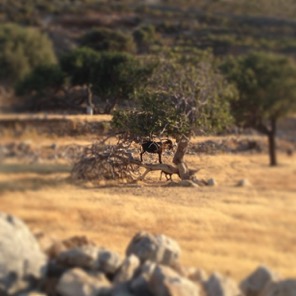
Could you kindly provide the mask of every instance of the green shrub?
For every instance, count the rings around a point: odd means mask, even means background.
[[[40,65],[56,63],[56,58],[52,44],[48,37],[37,29],[29,28],[23,28],[15,24],[5,24],[0,26],[0,80],[13,84],[27,75],[36,67]]]
[[[104,28],[96,28],[85,34],[80,40],[80,45],[91,48],[98,51],[111,51],[116,52],[122,51],[131,53],[135,52],[136,47],[132,37],[129,33],[125,33],[121,31]]]

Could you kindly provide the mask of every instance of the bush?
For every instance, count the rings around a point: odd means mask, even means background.
[[[121,51],[133,53],[135,52],[136,47],[132,37],[130,34],[119,31],[106,28],[96,28],[87,33],[81,38],[80,42],[81,46],[88,47],[98,51]]]
[[[56,58],[51,41],[49,39],[46,35],[42,33],[38,30],[33,28],[23,28],[14,24],[6,24],[4,25],[0,25],[0,80],[7,82],[5,83],[13,84],[22,79],[34,69],[38,66],[46,64],[52,64],[56,63]]]

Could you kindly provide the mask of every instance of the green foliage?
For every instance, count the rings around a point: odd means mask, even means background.
[[[138,59],[128,54],[115,52],[111,53],[105,53],[107,52],[101,54],[100,60],[97,65],[96,71],[93,82],[94,88],[94,93],[97,94],[106,104],[104,113],[110,113],[115,106],[120,102],[130,100],[137,89],[146,81],[152,70],[153,65],[150,65],[143,63]]]
[[[26,95],[33,94],[38,97],[44,96],[51,92],[55,93],[60,89],[61,89],[64,84],[65,80],[65,76],[58,65],[43,65],[36,67],[33,71],[17,84],[16,89],[16,95]]]
[[[133,36],[135,41],[137,45],[138,51],[140,53],[144,53],[149,52],[150,48],[159,40],[159,38],[156,33],[155,26],[151,25],[145,25],[138,28],[133,32]]]
[[[167,54],[167,59],[161,59],[146,87],[142,89],[138,99],[140,103],[137,111],[119,111],[114,114],[113,125],[117,130],[124,130],[132,134],[148,135],[152,134],[165,135],[171,135],[177,137],[183,134],[187,135],[191,135],[193,131],[200,133],[216,132],[221,130],[231,123],[231,117],[229,113],[229,101],[235,98],[236,93],[234,88],[230,85],[226,83],[225,79],[216,71],[213,60],[204,58],[198,61],[196,57],[186,57],[182,56],[170,57]],[[196,63],[192,63],[195,59]]]
[[[110,113],[113,108],[121,101],[131,99],[131,96],[139,85],[144,82],[151,71],[151,66],[143,64],[139,60],[130,54],[118,52],[98,52],[88,48],[78,48],[61,57],[61,66],[63,70],[68,76],[72,86],[79,85],[79,86],[88,85],[93,93],[99,97],[101,103],[105,105],[102,112],[106,113]]]
[[[239,91],[239,100],[233,103],[233,112],[238,123],[244,126],[249,126],[261,129],[269,120],[281,118],[296,109],[296,66],[293,61],[285,57],[278,55],[262,53],[251,53],[245,56],[235,59],[228,60],[222,67],[229,79],[235,83]]]
[[[88,47],[98,51],[110,51],[117,52],[122,51],[131,53],[135,52],[135,44],[131,35],[118,30],[114,30],[106,28],[96,28],[87,33],[81,38],[80,42],[81,46]]]
[[[14,24],[6,24],[0,26],[0,80],[10,83],[14,83],[23,78],[33,70],[37,66],[45,64],[52,64],[56,62],[56,58],[50,41],[47,36],[36,29],[30,28],[23,28]]]
[[[94,72],[96,69],[98,62],[100,58],[100,54],[94,50],[89,48],[78,48],[63,55],[60,60],[60,64],[63,71],[67,74],[70,79],[70,83],[73,85],[84,85],[91,84],[94,79]]]
[[[149,135],[172,135],[176,136],[180,134],[187,134],[190,127],[190,123],[188,118],[180,109],[176,109],[174,102],[167,93],[149,92],[141,94],[139,109],[126,111],[120,110],[113,112],[112,127],[117,130],[123,130],[131,135],[143,137]]]

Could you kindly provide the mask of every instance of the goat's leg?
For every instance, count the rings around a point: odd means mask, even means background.
[[[146,151],[142,151],[140,154],[140,159],[142,163],[143,161],[143,155],[145,152]]]
[[[164,172],[162,171],[161,170],[159,182],[160,181],[162,180],[162,176]]]
[[[158,152],[159,158],[159,163],[162,164],[161,156],[161,152]]]
[[[172,181],[172,174],[167,173],[166,176],[167,181]]]

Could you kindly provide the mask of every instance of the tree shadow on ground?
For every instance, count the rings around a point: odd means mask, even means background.
[[[60,177],[50,178],[46,179],[37,177],[27,177],[21,178],[16,181],[17,180],[6,181],[0,182],[0,195],[3,193],[8,191],[13,192],[15,192],[36,191],[44,189],[51,187],[56,188],[56,187],[60,187],[66,184],[70,184],[72,182],[71,181],[68,176],[64,177]]]
[[[71,183],[70,177],[70,166],[57,164],[52,165],[36,164],[0,164],[0,194],[8,191],[13,192],[23,192],[29,190],[37,191],[41,189],[51,187],[58,187],[67,184]]]

